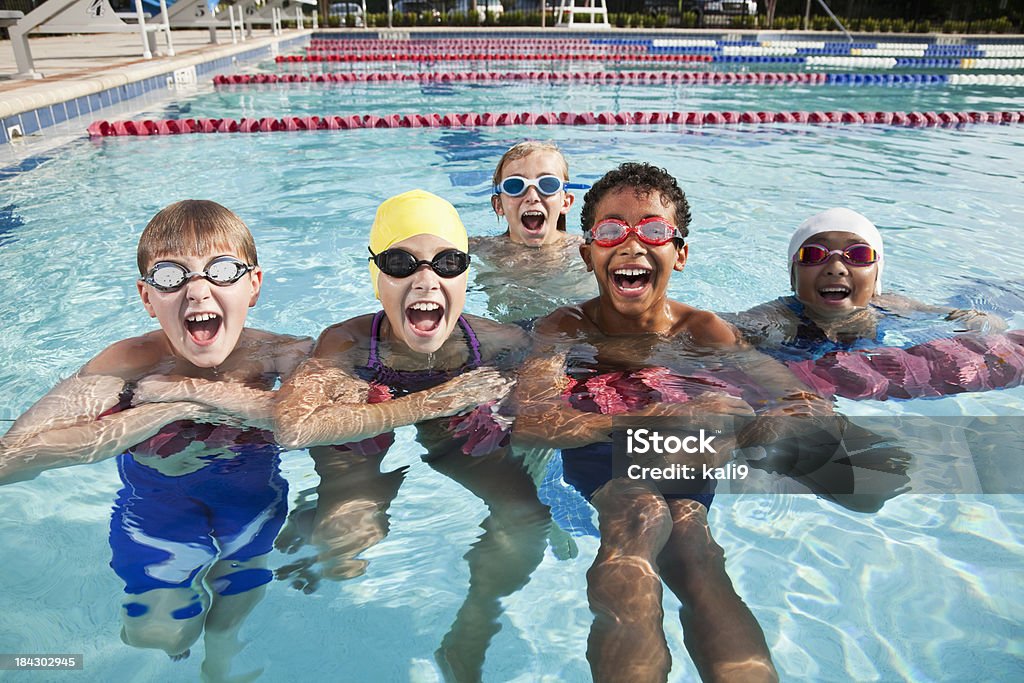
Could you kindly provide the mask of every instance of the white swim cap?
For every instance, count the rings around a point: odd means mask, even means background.
[[[858,212],[845,208],[832,208],[817,214],[807,219],[796,229],[789,242],[788,254],[791,282],[791,288],[795,289],[795,269],[794,256],[803,244],[810,238],[821,233],[833,231],[851,233],[856,235],[875,250],[878,256],[874,294],[879,295],[882,291],[882,275],[884,260],[883,241],[880,233],[874,224]]]

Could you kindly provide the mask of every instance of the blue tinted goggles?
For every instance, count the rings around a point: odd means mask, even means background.
[[[555,175],[543,175],[535,179],[528,179],[521,176],[514,175],[506,178],[493,187],[493,194],[505,194],[512,197],[517,197],[525,194],[530,187],[535,187],[541,196],[551,196],[562,190],[577,189],[589,189],[591,185],[575,183],[570,183]]]

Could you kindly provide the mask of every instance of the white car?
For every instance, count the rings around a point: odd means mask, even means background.
[[[704,13],[709,14],[746,15],[757,15],[757,5],[756,0],[712,0],[704,3]]]
[[[344,26],[347,16],[354,16],[354,27],[361,28],[365,26],[362,5],[352,2],[344,2],[342,3],[331,3],[328,11],[330,16],[339,16]]]
[[[487,12],[494,16],[502,15],[504,12],[504,8],[500,0],[477,0],[477,11],[479,22],[483,23],[486,19]],[[470,0],[457,0],[453,11],[469,14],[470,10]]]

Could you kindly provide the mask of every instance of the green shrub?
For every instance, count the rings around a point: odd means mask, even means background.
[[[1010,19],[1004,16],[994,20],[993,31],[999,33],[1014,33],[1015,29],[1013,24]]]
[[[732,18],[732,26],[739,28],[752,28],[756,27],[758,18],[757,15],[739,15]]]
[[[777,21],[780,29],[785,30],[799,30],[801,27],[802,18],[799,16],[791,16],[782,18]]]
[[[654,28],[664,28],[667,26],[669,18],[667,14],[659,13],[654,18]]]
[[[697,13],[692,11],[682,12],[680,19],[680,26],[683,28],[693,28],[697,26],[698,18]]]

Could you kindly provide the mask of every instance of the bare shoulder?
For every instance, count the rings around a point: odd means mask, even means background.
[[[374,314],[368,314],[350,319],[327,327],[320,335],[315,344],[312,356],[317,357],[335,357],[350,353],[353,349],[367,346],[372,334],[372,326]]]
[[[263,357],[272,361],[276,372],[281,376],[288,376],[313,350],[313,341],[310,337],[290,335],[250,328],[246,328],[245,341],[252,345],[250,349],[254,356]]]
[[[91,360],[80,371],[80,376],[90,376],[97,375],[119,377],[126,380],[139,378],[148,374],[173,355],[169,342],[162,331],[157,330],[141,336],[122,340],[110,345]]]
[[[505,235],[498,236],[478,236],[469,238],[469,252],[472,259],[480,259],[485,263],[492,266],[498,265],[495,260],[500,259],[500,255],[503,249],[510,243]]]
[[[678,332],[687,332],[695,343],[701,346],[732,346],[739,342],[739,335],[734,327],[712,312],[683,305],[686,309],[681,317],[682,327]]]
[[[566,338],[574,338],[585,332],[593,331],[594,325],[585,310],[587,306],[596,303],[597,298],[578,305],[560,307],[551,313],[537,321],[534,327],[534,333],[539,337]]]
[[[468,323],[481,344],[481,353],[486,360],[506,355],[511,351],[525,350],[530,344],[530,337],[520,326],[502,323],[474,315],[464,314],[464,318]]]
[[[747,320],[784,319],[792,316],[792,312],[786,304],[784,297],[759,304],[743,312],[736,314],[736,318],[740,321]]]
[[[878,308],[894,313],[918,312],[939,313],[945,313],[953,310],[948,307],[944,307],[928,304],[913,298],[901,294],[891,293],[887,293],[873,297],[871,303]]]

